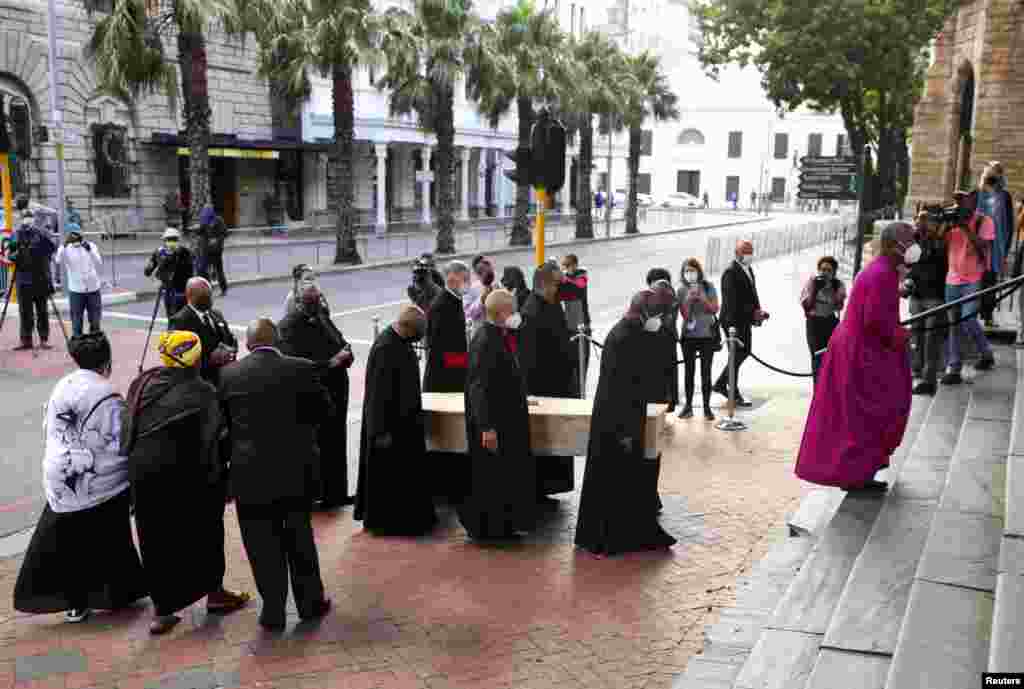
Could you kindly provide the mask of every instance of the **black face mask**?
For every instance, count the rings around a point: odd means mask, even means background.
[[[205,312],[209,311],[212,307],[212,301],[208,298],[199,298],[193,301],[193,305],[197,310],[201,312]]]

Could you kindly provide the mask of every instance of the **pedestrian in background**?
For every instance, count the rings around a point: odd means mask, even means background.
[[[946,247],[938,227],[929,221],[927,211],[917,215],[916,226],[921,254],[919,260],[911,266],[907,278],[904,282],[904,290],[908,298],[911,315],[919,314],[942,305],[944,301],[946,278],[948,263]],[[918,395],[935,395],[938,372],[944,369],[944,349],[947,332],[945,313],[938,313],[928,318],[914,323],[912,331],[912,372],[920,381],[912,391]]]
[[[846,301],[846,288],[836,276],[838,269],[838,262],[834,257],[826,256],[818,260],[816,275],[809,279],[802,290],[800,302],[805,314],[806,322],[806,336],[811,357],[813,378],[816,383],[822,355],[815,354],[826,348],[831,337],[839,322],[839,316]]]
[[[228,292],[228,283],[224,269],[223,260],[224,244],[229,232],[223,218],[219,216],[211,205],[206,205],[200,213],[196,248],[197,274],[209,280],[215,275],[221,289],[221,297]]]
[[[987,164],[981,175],[978,188],[978,211],[992,220],[995,227],[995,237],[991,245],[989,260],[983,277],[982,288],[994,286],[1004,271],[1006,259],[1009,254],[1014,233],[1014,210],[1012,197],[1006,188],[1007,182],[1002,164],[996,160]],[[982,299],[980,314],[983,321],[991,327],[996,303],[994,294]]]
[[[478,254],[472,261],[472,270],[478,281],[478,285],[469,285],[463,299],[466,320],[470,325],[470,337],[486,318],[485,302],[490,293],[495,288],[496,276],[495,268],[493,259]]]
[[[715,418],[710,403],[712,388],[712,366],[714,354],[721,346],[720,326],[717,321],[719,306],[717,291],[711,282],[706,280],[702,265],[697,258],[691,257],[684,261],[681,272],[681,285],[677,293],[678,309],[682,322],[681,339],[684,362],[684,405],[679,414],[680,419],[693,417],[692,401],[695,388],[696,358],[700,357],[702,392],[705,419],[712,422]]]
[[[589,309],[588,295],[589,279],[586,269],[579,266],[579,260],[577,254],[566,254],[560,261],[563,276],[559,289],[558,296],[564,307],[568,327],[571,334],[575,336],[579,333],[582,325],[582,332],[587,335],[591,334],[591,321]],[[586,341],[586,346],[583,350],[583,360],[577,362],[577,380],[584,380],[589,366],[590,342]],[[579,395],[583,395],[582,385]]]
[[[771,316],[762,310],[757,290],[755,277],[752,268],[754,257],[753,243],[748,240],[739,240],[736,245],[735,260],[724,272],[721,279],[721,325],[727,334],[730,328],[736,328],[738,338],[743,345],[736,348],[735,367],[736,385],[735,396],[736,406],[747,407],[753,406],[739,392],[740,367],[749,355],[751,348],[752,328],[760,325]],[[712,389],[725,397],[729,397],[729,365],[727,364]]]
[[[88,313],[90,334],[100,331],[102,306],[100,273],[102,266],[102,259],[96,243],[85,241],[77,224],[68,227],[68,232],[63,246],[58,249],[56,256],[56,263],[66,269],[67,274],[69,307],[73,336],[83,335],[84,315]]]
[[[56,248],[51,239],[46,233],[35,226],[32,211],[25,210],[22,217],[22,224],[14,233],[8,244],[9,257],[16,267],[15,283],[18,295],[20,342],[15,351],[29,350],[33,349],[33,331],[38,332],[40,349],[46,350],[53,349],[49,342],[49,329],[48,300],[53,292],[50,262]]]
[[[109,382],[112,360],[110,343],[102,332],[70,339],[69,352],[79,369],[60,379],[44,409],[45,448],[42,469],[46,503],[23,560],[14,589],[14,609],[29,613],[52,613],[65,611],[66,622],[77,623],[87,619],[91,609],[121,609],[148,595],[144,575],[132,537],[128,461],[119,455],[121,418],[124,401]]]
[[[500,286],[514,295],[516,302],[516,310],[521,311],[530,294],[522,269],[516,266],[506,266],[503,271]]]

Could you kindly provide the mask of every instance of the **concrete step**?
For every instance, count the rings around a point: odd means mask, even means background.
[[[803,689],[812,669],[817,656],[821,638],[821,634],[808,634],[789,631],[767,629],[761,636],[735,682],[735,689]]]
[[[822,649],[818,655],[812,671],[804,689],[835,689],[839,687],[846,689],[884,689],[891,662],[889,657],[882,655],[843,651],[831,649]]]
[[[824,635],[854,564],[865,543],[883,503],[879,496],[862,496],[846,495],[818,544],[780,603],[769,625],[770,629]]]
[[[796,512],[787,519],[787,525],[791,536],[804,536],[819,537],[829,524],[843,500],[845,492],[837,488],[824,488],[811,491],[801,502]]]
[[[947,511],[940,509],[936,513],[922,555],[916,575],[918,580],[991,592],[995,590],[1000,544],[1003,531],[1003,519],[986,515]]]
[[[990,646],[987,666],[988,672],[1020,672],[1022,665],[1021,660],[1024,656],[1024,628],[1021,624],[1020,616],[1024,608],[1024,578],[1019,571],[1014,573],[1000,573],[997,578]]]
[[[919,580],[914,583],[906,616],[893,657],[886,686],[895,689],[963,689],[979,685],[981,675],[988,663],[993,615],[994,595],[988,592]]]

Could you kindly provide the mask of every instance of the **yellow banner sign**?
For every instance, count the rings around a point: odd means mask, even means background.
[[[258,150],[227,148],[209,148],[209,157],[219,157],[241,159],[275,160],[279,158],[280,151],[270,150]],[[180,147],[176,150],[179,156],[190,156],[190,148],[184,147]]]

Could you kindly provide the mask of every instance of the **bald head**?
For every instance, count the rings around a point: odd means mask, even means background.
[[[277,329],[273,321],[265,317],[261,317],[251,322],[247,328],[246,335],[246,340],[247,348],[251,351],[259,347],[275,346],[277,339]]]
[[[207,310],[212,307],[212,289],[210,283],[205,279],[201,277],[192,277],[186,284],[185,296],[187,303],[191,305],[198,310],[203,311]]]
[[[490,293],[486,300],[485,304],[488,320],[497,325],[503,325],[510,315],[515,312],[516,304],[516,300],[512,293],[503,289],[498,289]]]
[[[397,319],[394,324],[395,331],[402,337],[406,339],[421,336],[425,333],[426,327],[426,315],[422,309],[413,304],[407,304],[402,306]]]

